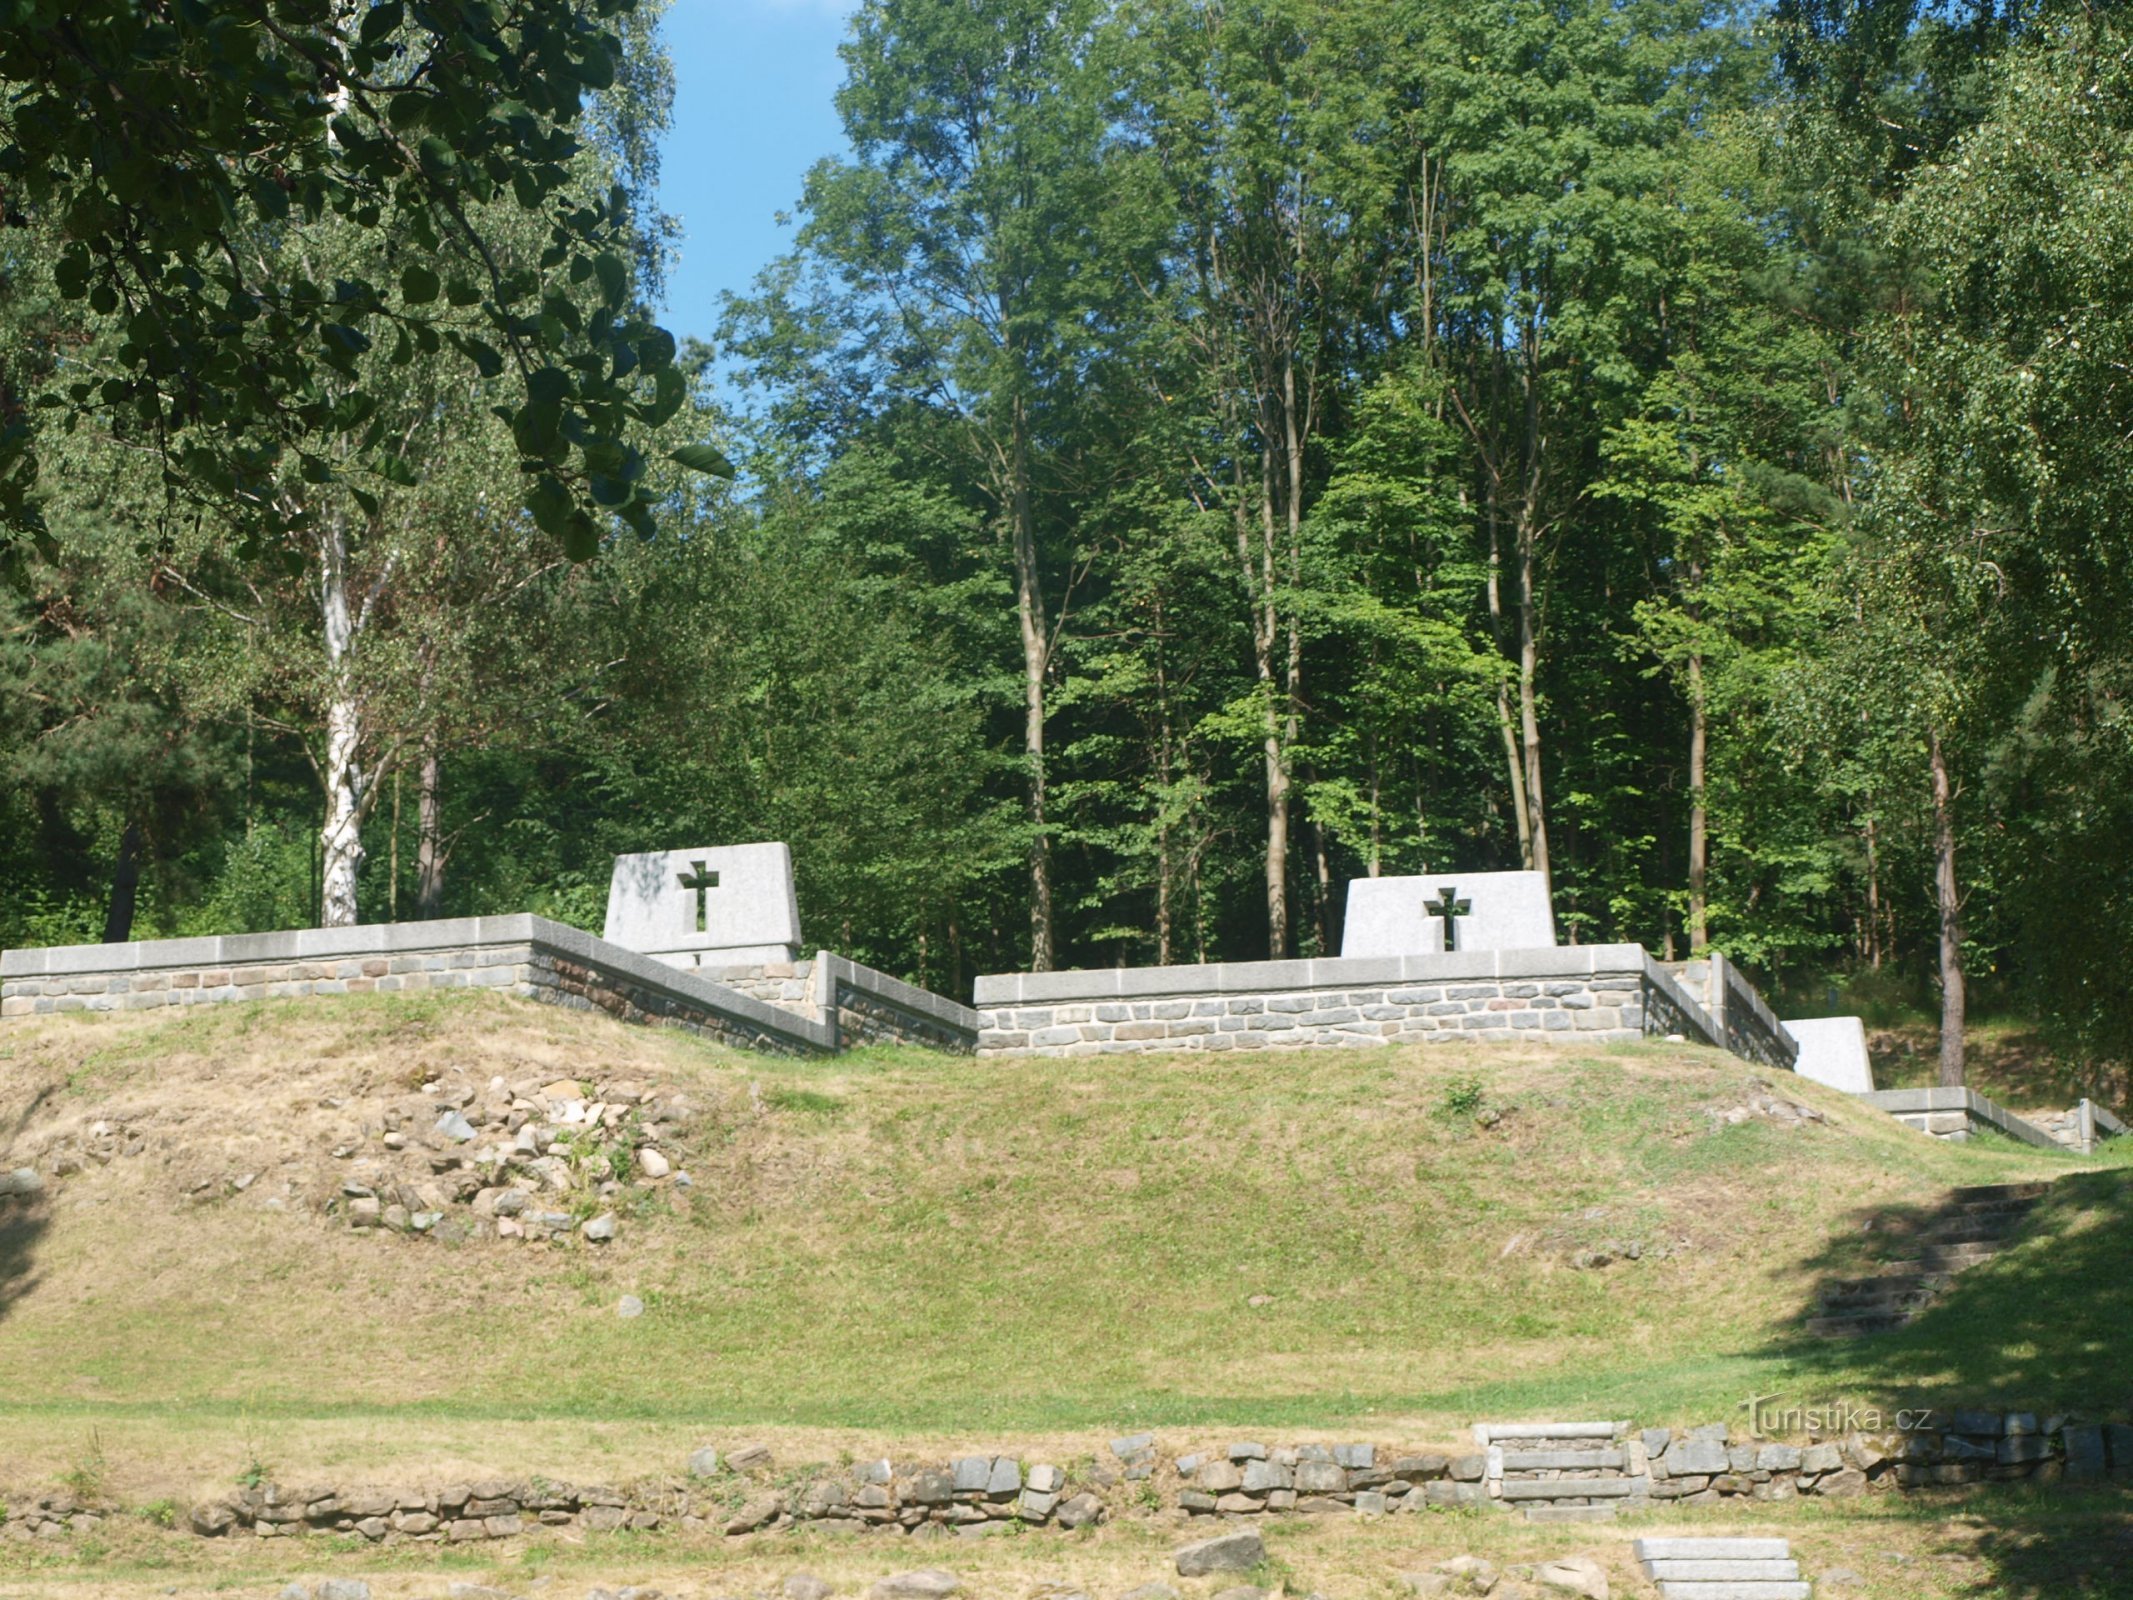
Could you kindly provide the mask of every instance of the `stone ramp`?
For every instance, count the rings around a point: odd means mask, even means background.
[[[1966,1186],[1952,1190],[1941,1214],[1914,1239],[1915,1248],[1905,1259],[1888,1262],[1866,1277],[1836,1280],[1820,1292],[1816,1314],[1806,1324],[1809,1333],[1825,1338],[1852,1338],[1901,1328],[1938,1298],[1955,1274],[1994,1256],[2011,1243],[2050,1187],[2046,1182]]]
[[[1657,1584],[1662,1600],[1809,1600],[1813,1585],[1801,1579],[1787,1540],[1780,1538],[1653,1537],[1635,1540],[1634,1552],[1645,1573]]]

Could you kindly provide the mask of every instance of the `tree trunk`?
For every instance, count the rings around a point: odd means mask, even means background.
[[[345,527],[337,513],[327,513],[321,534],[321,610],[328,671],[325,754],[322,770],[325,789],[325,814],[321,834],[320,926],[349,927],[359,923],[358,876],[364,857],[361,833],[363,782],[360,764],[363,731],[360,706],[353,685],[354,627],[347,590]]]
[[[1690,718],[1689,782],[1690,796],[1688,851],[1688,912],[1687,939],[1691,958],[1704,953],[1708,945],[1707,914],[1708,822],[1705,794],[1706,776],[1707,720],[1701,655],[1690,655],[1687,668]]]
[[[1010,449],[1009,508],[1012,528],[1018,619],[1023,650],[1025,710],[1025,754],[1028,790],[1031,971],[1051,971],[1055,958],[1052,892],[1046,810],[1047,794],[1045,754],[1047,630],[1028,481],[1026,417],[1020,397],[1014,403]]]
[[[1536,532],[1528,526],[1519,531],[1520,611],[1519,707],[1525,795],[1530,843],[1530,869],[1548,879],[1551,869],[1542,772],[1542,738],[1538,720],[1536,683],[1538,658],[1537,611],[1534,585],[1536,562]]]
[[[1172,815],[1174,768],[1172,716],[1169,694],[1162,599],[1159,593],[1155,600],[1154,631],[1154,672],[1159,724],[1157,783],[1159,792],[1156,921],[1158,966],[1170,965],[1173,942],[1173,876]]]
[[[1881,935],[1882,911],[1879,878],[1878,845],[1878,829],[1873,811],[1874,797],[1870,791],[1867,796],[1868,813],[1864,825],[1867,873],[1866,892],[1866,933],[1864,954],[1870,968],[1878,972],[1882,965],[1882,946]]]
[[[124,826],[115,863],[102,942],[107,945],[130,941],[136,911],[142,832],[138,822],[130,819]]]
[[[1506,681],[1499,674],[1495,688],[1498,727],[1505,754],[1507,775],[1522,868],[1533,870],[1533,843],[1522,762]],[[1506,627],[1502,594],[1500,542],[1496,493],[1492,487],[1488,500],[1489,550],[1486,590],[1492,634],[1502,652]]]
[[[441,828],[441,762],[434,732],[423,738],[418,798],[417,917],[425,921],[442,916],[446,855]]]
[[[1277,728],[1276,713],[1269,680],[1264,756],[1267,808],[1265,878],[1270,960],[1286,959],[1289,942],[1289,918],[1287,896],[1290,793],[1290,781]],[[1271,680],[1271,662],[1261,676]]]
[[[1962,953],[1961,903],[1956,868],[1952,785],[1939,729],[1930,733],[1930,757],[1935,833],[1935,876],[1940,927],[1940,959],[1942,1007],[1938,1081],[1941,1087],[1963,1087],[1965,1080],[1965,1026],[1966,990]]]

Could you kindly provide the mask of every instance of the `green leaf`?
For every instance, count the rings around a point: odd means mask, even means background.
[[[698,443],[681,447],[669,453],[669,459],[693,471],[725,479],[734,478],[736,470],[732,464],[720,451],[708,444]]]
[[[374,4],[364,17],[359,34],[360,42],[366,46],[378,43],[400,27],[404,18],[404,10],[401,0],[383,0],[383,3]]]
[[[54,282],[64,297],[71,300],[80,299],[88,292],[90,264],[87,252],[77,248],[68,251],[53,268]]]
[[[627,270],[620,257],[611,252],[603,252],[593,259],[593,268],[599,278],[605,303],[611,307],[619,307],[624,303],[627,293]]]
[[[446,140],[434,134],[423,138],[418,147],[417,156],[422,172],[434,182],[448,182],[455,176],[458,166],[458,155]]]
[[[440,279],[434,271],[425,265],[412,264],[403,271],[401,283],[403,301],[410,305],[425,305],[434,302],[441,289]]]

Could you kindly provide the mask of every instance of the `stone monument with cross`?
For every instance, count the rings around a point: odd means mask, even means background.
[[[1552,947],[1556,942],[1546,878],[1538,872],[1449,873],[1357,879],[1349,882],[1341,952],[1343,958]]]
[[[613,868],[603,936],[609,941],[680,968],[713,969],[795,961],[801,944],[791,853],[782,841],[617,856]]]

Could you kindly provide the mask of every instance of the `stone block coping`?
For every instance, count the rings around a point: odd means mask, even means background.
[[[0,981],[21,982],[73,977],[140,977],[162,972],[275,967],[291,963],[423,955],[523,947],[540,956],[564,959],[642,990],[731,1018],[801,1048],[831,1054],[842,1046],[833,1004],[841,987],[923,1017],[950,1031],[975,1036],[979,1019],[973,1010],[825,950],[816,957],[823,1013],[819,1017],[754,998],[733,988],[544,917],[523,914],[93,945],[0,950]]]
[[[1988,1127],[2018,1141],[2052,1151],[2063,1148],[2049,1134],[1965,1086],[1875,1091],[1857,1096],[1861,1101],[1898,1117],[1929,1115],[1935,1113],[1963,1113],[1974,1123]]]
[[[1493,1443],[1518,1440],[1591,1439],[1612,1440],[1628,1431],[1631,1425],[1628,1421],[1580,1421],[1574,1422],[1502,1423],[1476,1423],[1471,1426],[1476,1443],[1485,1448]]]
[[[1421,955],[1238,962],[1158,967],[1126,967],[986,975],[975,980],[976,1007],[1120,998],[1263,993],[1295,989],[1361,989],[1374,985],[1507,978],[1574,978],[1606,973],[1634,974],[1660,983],[1680,1002],[1702,1009],[1670,974],[1657,967],[1640,944],[1547,947],[1527,950],[1480,950]]]

